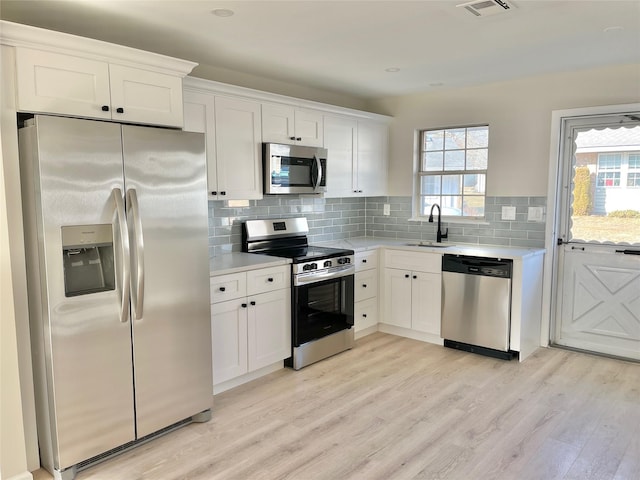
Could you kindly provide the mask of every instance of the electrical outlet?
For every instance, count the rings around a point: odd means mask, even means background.
[[[527,220],[529,221],[533,221],[540,222],[544,221],[544,207],[529,207],[528,210],[528,215]]]
[[[504,220],[516,220],[516,207],[512,206],[503,206],[502,208],[501,219]]]
[[[383,207],[383,215],[389,216],[390,214],[390,204],[384,204]]]

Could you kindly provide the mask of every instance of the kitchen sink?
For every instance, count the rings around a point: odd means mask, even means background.
[[[408,243],[405,245],[410,246],[424,247],[437,248],[447,248],[453,246],[453,245],[434,242],[420,242],[416,243]]]

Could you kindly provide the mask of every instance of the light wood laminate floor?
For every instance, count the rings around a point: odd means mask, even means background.
[[[377,332],[357,341],[354,349],[295,372],[288,368],[216,396],[213,417],[207,424],[192,424],[79,473],[77,480],[278,479],[385,479],[518,479],[640,480],[640,364],[556,349],[540,349],[522,364],[493,359]],[[44,471],[38,471],[35,480],[51,478]]]

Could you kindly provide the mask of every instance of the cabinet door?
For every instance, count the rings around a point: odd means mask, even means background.
[[[195,92],[185,91],[183,95],[184,99],[184,130],[192,132],[204,133],[206,142],[207,170],[207,180],[209,199],[217,199],[217,182],[215,129],[214,96]]]
[[[109,64],[109,70],[111,93],[112,118],[117,121],[170,126],[182,128],[183,122],[182,78],[175,76],[113,64]]]
[[[247,300],[243,298],[212,305],[212,342],[213,382],[216,385],[248,372],[247,341],[247,316],[248,308],[242,306]]]
[[[375,297],[355,303],[354,308],[354,324],[355,332],[358,332],[364,329],[377,325],[378,321],[378,311],[377,300]]]
[[[354,163],[357,122],[351,118],[332,116],[324,116],[324,135],[325,147],[328,151],[327,166],[327,191],[324,196],[328,198],[337,197],[350,197],[358,195],[357,189],[354,185]]]
[[[288,288],[249,297],[248,332],[248,367],[250,371],[267,366],[291,356],[291,304],[290,289]]]
[[[385,280],[384,301],[384,318],[381,319],[381,323],[389,324],[411,329],[412,324],[411,317],[412,312],[411,303],[412,299],[411,276],[411,272],[403,270],[391,269],[386,268],[384,275]]]
[[[296,109],[295,114],[295,133],[296,143],[300,145],[323,147],[324,143],[323,120],[323,116],[322,112],[305,109]]]
[[[264,142],[268,142],[290,144],[295,141],[295,111],[293,107],[285,105],[269,104],[262,104],[262,137]]]
[[[411,329],[440,336],[441,302],[441,275],[432,273],[412,272],[412,284],[411,288],[412,296],[411,312],[412,324]]]
[[[111,105],[109,81],[109,68],[107,63],[66,55],[58,54],[25,48],[16,48],[17,106],[18,111],[53,113],[75,116],[103,119],[111,119]]]
[[[388,126],[376,122],[358,121],[357,140],[357,189],[367,196],[383,196],[387,195],[388,144]]]
[[[260,103],[227,97],[215,97],[216,157],[217,163],[218,199],[262,199],[262,194],[261,180],[262,176],[261,159],[261,136]]]

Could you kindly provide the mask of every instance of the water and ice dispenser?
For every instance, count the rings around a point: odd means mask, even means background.
[[[97,225],[78,225],[62,227],[62,243],[64,272],[65,296],[70,297],[107,291],[115,289],[115,275],[112,225],[108,224],[99,224]]]

